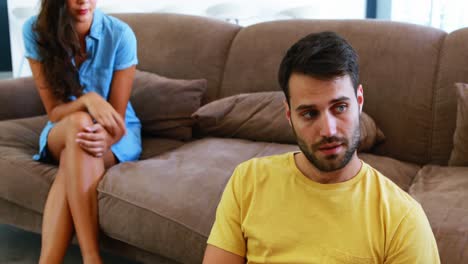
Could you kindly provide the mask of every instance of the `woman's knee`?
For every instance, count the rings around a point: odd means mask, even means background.
[[[75,144],[76,136],[79,131],[84,131],[85,127],[92,125],[93,121],[91,117],[88,113],[84,112],[76,112],[67,116],[60,121],[58,123],[50,132],[48,136],[48,148],[55,160],[59,161],[62,151],[66,145],[71,144]]]
[[[75,131],[82,131],[87,127],[93,124],[93,120],[91,116],[88,113],[80,111],[81,112],[76,112],[69,115],[64,120],[68,128]]]

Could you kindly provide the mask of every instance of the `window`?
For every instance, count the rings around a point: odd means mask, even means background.
[[[391,6],[391,20],[408,22],[435,27],[450,32],[460,28],[468,26],[468,16],[465,14],[468,9],[468,0],[414,0],[410,1],[404,0],[393,0]]]

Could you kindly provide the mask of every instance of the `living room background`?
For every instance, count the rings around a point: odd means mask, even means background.
[[[353,19],[374,18],[408,22],[436,27],[449,32],[468,25],[468,17],[464,15],[464,11],[468,10],[468,1],[462,0],[416,0],[412,1],[400,0],[331,0],[327,1],[313,0],[292,0],[288,1],[276,0],[205,0],[201,1],[179,0],[144,0],[124,1],[106,0],[98,0],[98,7],[108,13],[141,12],[162,12],[179,13],[212,17],[245,26],[260,22],[273,20],[302,18],[333,19]],[[0,28],[2,35],[9,35],[9,39],[4,37],[0,42],[0,59],[0,71],[12,71],[12,77],[30,76],[31,72],[23,55],[21,28],[26,19],[37,12],[40,0],[0,0]],[[4,13],[8,15],[6,20]]]

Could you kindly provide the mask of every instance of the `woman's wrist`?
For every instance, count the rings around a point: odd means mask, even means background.
[[[86,111],[88,109],[89,105],[88,94],[85,94],[81,96],[77,99],[77,103],[78,101],[81,105],[81,108]]]

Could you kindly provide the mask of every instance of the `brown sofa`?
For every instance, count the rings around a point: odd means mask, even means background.
[[[207,79],[207,89],[202,100],[203,104],[235,94],[279,90],[276,78],[277,67],[286,49],[294,42],[308,33],[326,30],[335,31],[347,38],[359,54],[361,71],[360,75],[365,97],[364,111],[370,115],[385,135],[386,140],[360,156],[420,201],[427,214],[438,242],[442,263],[468,263],[468,167],[448,167],[456,123],[457,105],[454,82],[468,82],[468,28],[449,33],[428,27],[392,22],[365,20],[293,20],[262,23],[243,28],[235,25],[200,17],[165,14],[122,14],[118,15],[132,27],[138,39],[139,69],[172,78],[185,79]],[[219,199],[228,178],[236,165],[253,157],[275,154],[298,149],[295,145],[239,138],[205,137],[183,141],[159,135],[144,137],[142,157],[140,161],[116,165],[108,171],[99,186],[99,219],[102,232],[102,248],[144,263],[200,263]],[[37,149],[39,132],[45,121],[43,108],[30,78],[0,81],[0,144],[0,222],[13,225],[39,233],[43,206],[57,167],[36,162],[30,159]],[[140,101],[132,99],[134,106]]]

